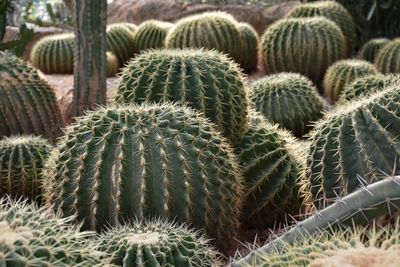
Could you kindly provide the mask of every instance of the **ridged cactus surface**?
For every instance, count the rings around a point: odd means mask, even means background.
[[[313,18],[291,18],[280,20],[267,29],[261,38],[261,50],[263,62],[267,74],[281,72],[296,72],[304,75],[310,78],[318,84],[322,81],[324,73],[329,66],[336,61],[345,57],[347,52],[347,45],[345,37],[338,26],[328,19],[321,17]]]
[[[348,59],[346,60],[341,60],[333,64],[327,71],[325,75],[323,83],[325,96],[329,97],[332,102],[336,102],[345,89],[346,86],[352,83],[355,79],[369,75],[378,74],[378,72],[374,65],[368,62],[363,60]]]
[[[375,65],[379,71],[385,74],[390,73],[400,73],[400,37],[389,42],[384,46],[380,49],[375,59]]]
[[[49,155],[52,148],[48,141],[42,138],[33,136],[14,136],[12,137],[7,137],[0,140],[0,198],[7,194],[15,198],[24,197],[32,199],[40,198],[42,182],[42,172],[44,164]]]
[[[139,25],[138,29],[136,32],[134,37],[135,51],[138,54],[148,49],[160,49],[165,47],[165,40],[169,30],[174,26],[174,24],[167,22],[152,20],[148,20],[150,21],[146,21]]]
[[[112,52],[108,51],[107,53],[106,51],[107,65],[107,77],[114,76],[119,72],[119,63],[118,59]]]
[[[375,38],[377,39],[372,39],[367,42],[363,45],[361,50],[360,53],[360,57],[363,59],[372,63],[374,63],[376,56],[379,52],[390,40],[385,38]]]
[[[222,266],[217,254],[210,246],[207,240],[196,232],[180,225],[161,221],[149,221],[147,222],[137,223],[130,225],[116,227],[101,235],[98,246],[100,250],[106,253],[108,259],[108,263],[118,266],[133,267],[174,266],[189,267],[196,266],[213,267]]]
[[[325,101],[318,95],[318,90],[308,78],[296,73],[279,73],[268,76],[253,83],[249,95],[255,109],[263,114],[266,119],[277,124],[281,127],[291,131],[296,137],[301,137],[311,129],[311,123],[321,118],[326,105]]]
[[[241,46],[241,35],[237,25],[237,21],[230,15],[224,12],[208,12],[198,15],[193,15],[182,19],[177,22],[175,27],[171,30],[167,36],[166,42],[167,48],[200,48],[215,49],[228,55],[239,62],[242,55]]]
[[[41,135],[53,141],[59,136],[63,123],[61,114],[54,91],[35,69],[16,57],[9,55],[0,53],[0,136],[6,136],[22,134],[30,134]]]
[[[247,102],[242,75],[237,65],[223,55],[215,51],[197,50],[190,49],[186,50],[168,50],[150,51],[143,53],[132,60],[122,73],[115,99],[118,103],[164,102],[171,101],[183,103],[204,113],[210,120],[216,124],[221,132],[234,143],[243,133],[246,126]]]
[[[257,33],[254,28],[250,25],[246,23],[239,23],[238,28],[240,32],[242,41],[241,56],[239,62],[240,66],[244,69],[245,72],[249,73],[256,70],[258,66],[259,42],[259,38]]]
[[[120,23],[114,23],[111,25],[116,25],[124,27],[129,30],[132,34],[135,34],[138,29],[138,25],[137,27],[135,24],[126,22],[122,22]]]
[[[41,70],[42,72],[50,74],[54,73],[65,74],[73,73],[74,65],[74,36],[71,32],[66,34],[58,34],[44,37],[37,42],[34,46],[31,53],[30,58],[33,66]]]
[[[126,26],[116,24],[114,25],[112,24],[107,26],[107,32],[106,36],[107,42],[107,50],[111,52],[116,55],[121,65],[125,64],[128,60],[134,56],[135,47],[134,46],[134,36],[131,32]]]
[[[210,237],[221,250],[229,250],[239,225],[239,216],[242,197],[242,180],[236,159],[226,141],[214,129],[214,125],[191,109],[170,104],[156,105],[143,105],[105,107],[89,113],[68,128],[66,134],[55,153],[49,161],[47,169],[46,200],[55,210],[64,216],[75,215],[78,221],[83,221],[83,229],[102,231],[106,228],[128,220],[148,218],[167,218],[189,223],[194,227],[201,229]]]

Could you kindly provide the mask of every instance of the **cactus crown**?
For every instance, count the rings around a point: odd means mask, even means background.
[[[135,40],[135,52],[139,54],[141,52],[145,50],[150,49],[165,48],[165,40],[168,32],[174,25],[172,23],[154,20],[150,20],[144,22],[140,24],[134,38]]]
[[[136,24],[125,22],[123,22],[119,23],[114,23],[110,25],[115,25],[124,27],[128,29],[132,34],[135,34],[138,28],[138,26],[134,25]]]
[[[380,49],[375,59],[375,64],[379,71],[385,74],[390,73],[400,73],[400,38],[397,38],[389,42]]]

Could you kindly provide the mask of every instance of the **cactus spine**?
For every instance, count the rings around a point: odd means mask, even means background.
[[[165,47],[165,40],[169,30],[173,27],[172,23],[165,22],[161,21],[151,20],[150,21],[146,21],[139,25],[138,29],[134,37],[134,42],[135,52],[138,54],[148,49],[160,49]]]
[[[257,69],[258,65],[259,42],[259,38],[257,33],[252,26],[246,23],[239,23],[238,26],[242,42],[242,49],[241,47],[242,54],[239,61],[240,65],[244,70],[245,72],[249,73]]]
[[[376,56],[379,52],[390,40],[385,38],[375,38],[377,39],[372,39],[367,42],[363,45],[361,50],[360,53],[360,57],[363,59],[372,63],[374,63]]]
[[[384,46],[380,49],[375,59],[375,65],[379,71],[385,74],[390,73],[400,73],[400,37],[389,42]]]
[[[112,24],[107,27],[107,49],[116,55],[121,65],[124,65],[128,60],[134,56],[135,47],[134,46],[134,36],[129,29],[125,26],[118,24]]]

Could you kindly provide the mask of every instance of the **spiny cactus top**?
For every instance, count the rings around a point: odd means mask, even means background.
[[[135,48],[134,47],[134,36],[129,29],[125,26],[120,25],[116,24],[112,24],[107,27],[107,50],[111,52],[116,55],[121,65],[125,64],[129,59],[133,57]]]
[[[199,50],[187,49],[189,50],[168,50],[150,51],[143,53],[132,60],[122,73],[115,99],[120,103],[160,102],[173,101],[185,103],[194,108],[203,112],[212,122],[216,123],[220,131],[234,143],[243,133],[246,126],[247,102],[242,75],[238,66],[222,54],[215,51]]]
[[[289,130],[299,138],[310,130],[312,122],[321,118],[326,105],[325,101],[318,95],[318,90],[308,78],[296,73],[278,73],[264,78],[253,83],[249,94],[255,109],[260,112],[270,121],[278,124],[283,128]]]
[[[103,253],[96,251],[92,242],[87,237],[89,233],[80,233],[77,226],[68,225],[70,219],[60,219],[56,217],[50,212],[42,208],[38,208],[34,205],[29,205],[24,201],[16,202],[5,197],[0,199],[0,266],[19,266],[23,267],[40,266],[104,266],[101,259]]]
[[[27,197],[34,199],[41,195],[41,185],[42,187],[41,174],[44,163],[48,156],[52,148],[48,141],[39,137],[31,136],[12,136],[0,140],[0,198],[6,194],[17,198],[20,197]]]
[[[150,49],[165,48],[165,40],[169,30],[175,25],[172,23],[154,20],[146,21],[139,25],[138,29],[134,36],[135,48],[135,52],[139,54],[140,53],[145,50]]]
[[[56,98],[54,91],[35,69],[28,65],[20,59],[10,55],[0,53],[0,136],[6,136],[22,134],[30,134],[41,135],[53,141],[57,138],[61,131],[60,129],[63,125],[61,113]]]
[[[263,58],[263,63],[267,73],[288,72],[295,72],[303,74],[310,78],[318,84],[322,81],[325,70],[334,62],[345,57],[347,50],[346,39],[338,26],[328,19],[321,17],[315,17],[313,18],[291,18],[280,20],[267,29],[261,38],[261,47]]]
[[[57,73],[64,74],[73,73],[74,63],[74,34],[70,33],[64,34],[59,34],[47,36],[39,40],[34,46],[31,52],[30,59],[33,66],[39,69],[45,73]]]
[[[242,41],[242,51],[239,63],[242,68],[248,73],[253,71],[257,69],[258,65],[259,42],[259,38],[257,33],[252,26],[246,23],[239,23],[238,28],[240,32]]]
[[[241,41],[240,32],[237,26],[237,21],[230,15],[224,12],[207,12],[202,14],[190,16],[182,19],[177,22],[175,27],[170,31],[167,37],[166,44],[168,48],[200,48],[215,49],[228,55],[239,62],[242,55],[241,46]]]
[[[68,128],[65,137],[60,143],[58,150],[49,161],[47,177],[46,194],[47,203],[64,216],[76,215],[78,220],[83,222],[83,228],[100,231],[108,226],[135,218],[164,217],[190,223],[193,227],[201,228],[212,238],[220,249],[228,250],[239,226],[239,216],[242,197],[242,181],[236,160],[230,147],[205,117],[191,109],[170,104],[156,105],[143,104],[105,107],[89,113]]]
[[[98,246],[100,250],[106,253],[109,263],[117,266],[134,267],[173,266],[191,267],[193,266],[216,267],[222,265],[218,257],[218,253],[211,248],[206,239],[195,232],[184,226],[159,220],[160,221],[151,221],[122,226],[118,226],[101,235]]]
[[[345,7],[339,3],[334,1],[319,1],[315,2],[311,2],[300,5],[288,13],[287,17],[292,18],[309,17],[313,17],[320,16],[325,17],[330,20],[337,24],[343,33],[346,38],[348,47],[348,52],[352,51],[356,44],[356,29],[355,24],[352,17]]]
[[[386,74],[387,73],[400,73],[400,37],[389,42],[379,50],[374,62],[379,71]]]
[[[375,38],[377,39],[372,39],[367,42],[363,45],[361,50],[360,53],[360,57],[363,59],[372,63],[374,63],[375,58],[378,53],[390,40],[386,38]]]
[[[135,24],[126,22],[123,22],[119,23],[114,23],[110,25],[115,25],[124,27],[128,29],[133,34],[135,34],[138,28]]]
[[[324,94],[333,102],[337,101],[347,85],[351,84],[355,79],[369,75],[379,74],[374,65],[368,62],[363,60],[348,59],[338,61],[331,66],[330,66],[325,75],[323,83],[324,89]]]

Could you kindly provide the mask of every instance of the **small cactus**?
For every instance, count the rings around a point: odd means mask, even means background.
[[[207,240],[202,237],[198,233],[191,230],[182,225],[159,221],[150,221],[130,225],[118,226],[101,235],[98,246],[99,250],[105,252],[107,256],[109,264],[113,264],[117,266],[145,267],[160,266],[180,266],[185,267],[198,266],[213,267],[222,266],[217,252],[210,247]]]
[[[375,59],[374,63],[378,70],[383,73],[385,74],[392,73],[400,73],[400,37],[389,42],[380,49]]]
[[[264,68],[268,74],[280,72],[296,72],[304,75],[310,78],[318,85],[319,85],[327,68],[336,61],[345,57],[347,52],[347,46],[345,37],[338,26],[328,19],[321,17],[313,18],[289,18],[278,21],[267,29],[261,38],[261,50]],[[297,39],[292,39],[295,35]]]
[[[134,39],[135,49],[135,53],[139,54],[144,51],[148,49],[160,49],[165,47],[165,40],[169,30],[174,26],[174,24],[167,22],[152,20],[148,20],[150,21],[146,21],[139,25],[137,32],[135,34]]]
[[[390,40],[385,38],[375,38],[377,39],[372,39],[367,42],[363,45],[361,50],[360,53],[360,57],[363,59],[372,63],[374,63],[375,58],[378,53]]]
[[[276,123],[281,127],[291,131],[296,137],[301,137],[311,129],[311,123],[323,117],[323,112],[326,107],[326,103],[318,94],[318,90],[308,78],[296,73],[278,73],[266,77],[253,83],[249,95],[255,109],[263,114],[267,120]]]
[[[119,63],[118,59],[113,53],[108,51],[107,53],[106,51],[107,63],[107,75],[108,77],[115,76],[119,71]]]
[[[239,23],[238,28],[240,32],[242,41],[241,56],[239,62],[240,66],[244,69],[245,72],[249,73],[256,70],[258,66],[259,41],[259,38],[257,33],[252,26],[246,23]]]
[[[128,60],[134,56],[135,47],[134,46],[134,36],[129,29],[125,26],[117,24],[115,25],[112,24],[107,26],[107,32],[106,36],[107,42],[107,50],[112,52],[115,56],[116,55],[121,65],[124,65]]]
[[[336,102],[345,89],[346,86],[352,83],[355,79],[369,75],[378,74],[378,72],[374,65],[364,60],[359,60],[349,59],[347,60],[341,60],[337,62],[330,66],[325,75],[323,83],[324,89],[324,94],[329,97],[332,102]]]
[[[170,101],[181,102],[204,113],[210,120],[216,124],[221,132],[234,143],[243,133],[246,126],[247,102],[242,75],[238,66],[222,54],[215,51],[184,49],[186,50],[168,50],[150,51],[143,53],[132,60],[122,73],[115,99],[118,103],[166,102]]]

